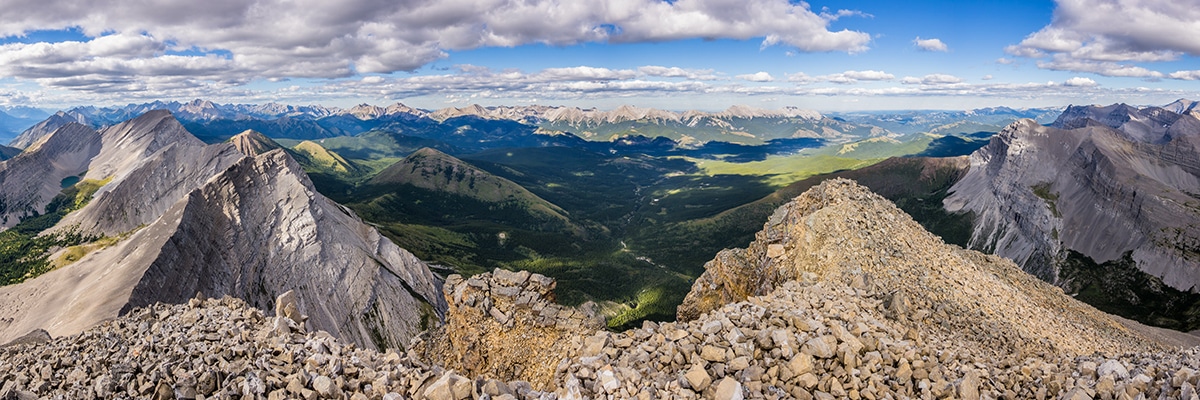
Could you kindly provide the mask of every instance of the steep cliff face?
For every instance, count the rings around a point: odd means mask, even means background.
[[[198,291],[214,295],[233,295],[261,308],[269,308],[277,294],[293,289],[311,311],[309,323],[366,348],[405,347],[411,337],[440,319],[446,308],[438,280],[421,260],[389,241],[344,208],[318,194],[300,166],[283,150],[272,150],[250,157],[240,152],[235,142],[207,146],[190,134],[166,111],[155,111],[97,132],[79,124],[70,124],[35,143],[23,154],[0,164],[0,199],[6,205],[7,227],[46,205],[67,177],[93,178],[105,183],[86,206],[64,217],[49,231],[70,231],[112,238],[107,247],[87,245],[81,259],[26,283],[0,288],[0,338],[10,338],[40,327],[56,335],[74,333],[134,307],[159,302],[182,302]]]
[[[120,180],[129,172],[155,153],[170,145],[185,147],[203,147],[204,143],[191,134],[167,110],[154,110],[135,118],[106,128],[100,132],[102,140],[101,150],[91,161],[85,178],[99,180],[110,179]]]
[[[43,211],[52,198],[62,190],[63,180],[69,177],[81,175],[87,170],[91,159],[100,152],[101,142],[100,134],[89,127],[78,124],[69,124],[61,127],[51,134],[34,143],[18,156],[0,163],[0,230],[14,226],[23,219]]]
[[[127,173],[121,175],[120,179],[114,179],[94,195],[92,200],[87,206],[68,215],[57,226],[61,229],[69,229],[84,233],[111,236],[117,236],[153,222],[157,219],[181,198],[244,157],[232,144],[223,144],[207,146],[177,143],[166,146],[148,157],[137,157]]]
[[[297,163],[280,149],[252,158],[243,159],[176,204],[157,224],[175,225],[171,234],[130,296],[128,306],[141,306],[157,301],[182,302],[195,292],[234,295],[258,307],[269,308],[277,294],[294,289],[301,305],[309,311],[310,324],[365,347],[404,347],[410,338],[439,320],[446,307],[440,293],[440,283],[421,260],[390,242],[343,207],[317,194]]]
[[[227,142],[233,144],[235,148],[242,153],[251,156],[256,156],[272,150],[282,148],[278,143],[259,132],[252,130],[247,130],[230,138]]]
[[[88,119],[81,114],[70,112],[59,111],[53,115],[29,128],[24,131],[8,144],[14,148],[24,149],[32,145],[39,140],[66,125],[72,123],[76,123],[84,125],[89,125]]]
[[[1029,272],[1049,281],[1058,282],[1057,261],[1068,248],[1100,262],[1118,259],[1130,251],[1139,269],[1156,276],[1172,287],[1187,290],[1200,283],[1200,151],[1200,121],[1189,115],[1181,116],[1162,109],[1139,110],[1121,105],[1088,109],[1070,108],[1054,125],[1072,129],[1045,128],[1027,120],[1012,124],[994,138],[989,145],[972,154],[970,172],[953,187],[945,202],[947,211],[972,211],[976,216],[970,247],[1011,258]]]
[[[310,314],[309,324],[367,348],[403,347],[410,338],[439,319],[446,308],[438,282],[426,265],[367,226],[342,207],[317,194],[299,166],[280,149],[252,158],[244,157],[180,199],[153,222],[115,246],[91,253],[77,262],[24,283],[0,288],[0,313],[9,317],[0,323],[0,342],[40,327],[55,335],[72,334],[133,307],[162,302],[183,303],[195,293],[236,296],[259,308],[270,308],[277,294],[294,289],[299,302]]]

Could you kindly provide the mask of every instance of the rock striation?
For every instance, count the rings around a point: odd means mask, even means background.
[[[75,123],[70,123],[59,128],[52,133],[35,142],[14,158],[0,162],[0,230],[14,226],[23,219],[39,214],[44,211],[46,206],[63,188],[64,179],[81,175],[88,170],[91,161],[101,150],[101,135],[90,127]]]
[[[194,292],[237,296],[260,308],[270,309],[277,294],[292,290],[300,304],[313,304],[309,324],[367,349],[404,347],[412,337],[441,319],[446,307],[440,292],[440,282],[418,258],[393,244],[347,209],[318,194],[302,168],[281,148],[251,157],[241,153],[233,142],[207,146],[188,133],[168,112],[152,112],[98,132],[77,124],[67,125],[33,146],[19,157],[0,164],[0,200],[28,198],[31,205],[44,187],[15,184],[22,181],[51,186],[29,176],[35,172],[101,178],[107,182],[85,207],[68,215],[49,231],[64,230],[111,238],[108,247],[89,246],[86,255],[59,269],[17,285],[0,288],[0,342],[41,328],[56,336],[72,334],[137,307],[162,302],[183,302]],[[60,178],[55,178],[52,190],[58,192]]]
[[[246,130],[239,134],[234,136],[228,140],[238,151],[246,155],[253,157],[272,150],[284,148],[273,140],[261,133],[253,130]]]
[[[1028,271],[1048,281],[1061,284],[1057,262],[1066,250],[1076,251],[1100,263],[1120,259],[1129,252],[1140,270],[1160,278],[1168,285],[1184,291],[1192,290],[1200,281],[1200,160],[1200,119],[1154,107],[1139,109],[1124,105],[1069,107],[1051,127],[1041,126],[1028,119],[1014,123],[995,136],[990,143],[970,156],[970,171],[952,187],[944,205],[949,212],[971,212],[975,218],[970,247],[1012,259]]]
[[[91,125],[89,120],[83,115],[78,113],[59,111],[42,121],[28,128],[15,138],[9,145],[16,148],[23,149],[27,148],[44,137],[64,126],[71,123],[76,123],[84,125]]]
[[[0,288],[0,310],[10,319],[0,324],[0,338],[12,337],[40,327],[55,335],[70,334],[135,307],[159,302],[181,302],[196,291],[241,297],[257,307],[270,308],[275,295],[294,289],[301,304],[312,304],[310,324],[366,348],[399,347],[439,318],[445,309],[438,282],[423,262],[394,244],[339,205],[317,194],[299,166],[280,149],[252,158],[243,158],[177,201],[157,219],[115,246],[94,252],[75,263],[19,285]]]

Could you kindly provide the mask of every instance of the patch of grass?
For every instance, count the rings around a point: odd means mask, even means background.
[[[98,189],[109,182],[110,178],[103,180],[83,180],[64,190],[49,202],[44,213],[24,220],[8,230],[0,232],[0,285],[8,285],[22,282],[53,270],[54,266],[48,259],[50,249],[75,246],[85,243],[96,241],[100,237],[86,236],[73,231],[69,231],[46,235],[39,234],[58,223],[65,215],[86,205]]]
[[[1056,203],[1059,198],[1059,194],[1051,192],[1050,183],[1042,183],[1030,187],[1035,195],[1045,200],[1053,215],[1057,218],[1061,218],[1061,215],[1057,208]]]
[[[861,159],[833,156],[821,154],[815,155],[800,154],[788,156],[770,156],[766,160],[743,163],[733,163],[719,160],[687,159],[701,169],[703,173],[710,176],[721,175],[742,175],[767,176],[771,185],[781,187],[814,175],[842,170],[852,170],[862,168],[878,162],[882,159]]]
[[[50,270],[58,269],[66,266],[78,261],[91,252],[110,247],[118,243],[141,228],[122,234],[116,237],[103,236],[91,242],[68,247],[57,257],[51,261]]]

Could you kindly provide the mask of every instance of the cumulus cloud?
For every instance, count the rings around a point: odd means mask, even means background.
[[[1065,86],[1080,87],[1089,87],[1098,86],[1097,82],[1089,78],[1079,77],[1074,77],[1065,81],[1064,84]]]
[[[819,77],[825,81],[841,84],[853,84],[862,81],[882,81],[894,79],[895,75],[886,72],[874,70],[863,70],[861,71],[850,70],[840,73],[826,75]]]
[[[948,46],[938,38],[923,39],[917,36],[913,41],[917,48],[924,51],[939,52],[945,52],[949,51]]]
[[[1060,54],[1047,61],[1039,61],[1036,65],[1040,68],[1051,70],[1075,72],[1086,72],[1109,77],[1133,77],[1155,79],[1165,76],[1160,72],[1155,71],[1139,66],[1124,64],[1077,59]]]
[[[760,71],[753,74],[748,74],[738,75],[734,78],[739,79],[754,82],[770,82],[775,79],[767,72]]]
[[[1027,36],[1019,43],[1006,48],[1006,52],[1018,57],[1035,58],[1053,57],[1053,61],[1038,63],[1041,68],[1096,73],[1107,76],[1124,76],[1154,78],[1161,77],[1162,73],[1125,63],[1174,61],[1185,55],[1200,56],[1200,41],[1193,40],[1196,32],[1200,31],[1200,9],[1189,3],[1167,0],[1058,0],[1052,23]]]
[[[809,84],[814,83],[820,81],[820,78],[810,76],[803,72],[795,72],[797,73],[787,75],[787,80],[794,83],[801,84]]]
[[[1179,71],[1176,71],[1169,74],[1168,77],[1172,79],[1185,80],[1192,81],[1196,80],[1200,80],[1200,70],[1183,70]]]
[[[540,75],[548,80],[557,81],[601,81],[624,80],[632,78],[638,75],[637,71],[629,70],[618,70],[586,66],[577,66],[579,67],[557,68],[549,68],[542,71]]]
[[[899,80],[903,84],[939,85],[957,84],[964,81],[960,78],[952,75],[944,74],[930,74],[920,78],[914,77],[906,77]]]
[[[763,46],[779,45],[806,52],[859,52],[867,49],[871,35],[858,31],[829,29],[832,20],[857,14],[851,11],[815,12],[806,3],[783,0],[753,0],[734,2],[719,0],[611,0],[602,3],[546,0],[393,1],[389,0],[216,0],[200,2],[161,0],[114,2],[95,0],[21,0],[4,3],[5,15],[21,17],[0,19],[0,37],[22,35],[35,30],[76,28],[89,37],[87,41],[6,46],[0,49],[0,64],[5,76],[27,79],[57,79],[61,85],[69,78],[79,87],[125,82],[166,69],[182,73],[197,72],[202,82],[213,67],[238,80],[304,78],[342,78],[359,74],[410,71],[447,56],[448,51],[537,43],[563,45],[593,42],[620,43],[695,39],[762,39]],[[704,75],[685,72],[677,76],[697,80]],[[564,74],[589,73],[585,71],[550,71]],[[676,71],[638,71],[646,75]],[[159,60],[174,53],[177,58]]]
[[[646,76],[670,78],[682,78],[692,80],[715,80],[717,77],[712,69],[686,69],[678,67],[650,66],[642,66],[637,68],[637,71]]]

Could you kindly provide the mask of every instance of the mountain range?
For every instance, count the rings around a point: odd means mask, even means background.
[[[25,149],[0,165],[1,264],[6,282],[19,283],[8,299],[51,291],[76,294],[105,307],[89,309],[99,319],[154,301],[182,301],[196,292],[233,295],[268,309],[277,294],[292,289],[306,305],[348,284],[370,288],[341,295],[314,324],[347,326],[337,333],[363,346],[400,347],[444,311],[437,275],[508,269],[527,270],[559,278],[561,299],[572,306],[594,300],[615,329],[673,317],[690,284],[721,249],[746,246],[773,209],[828,177],[851,177],[881,194],[946,241],[1013,259],[1025,270],[1105,310],[1145,322],[1180,329],[1200,327],[1200,299],[1195,292],[1197,174],[1195,103],[1183,99],[1165,107],[1073,106],[1064,110],[991,108],[970,111],[827,115],[796,109],[770,111],[737,106],[721,112],[676,112],[628,107],[607,111],[561,107],[469,107],[427,111],[401,105],[347,108],[223,105],[198,100],[188,103],[153,103],[116,108],[79,108],[50,115],[14,141]],[[53,283],[68,271],[91,271],[99,263],[120,263],[120,283],[106,283],[124,294],[101,301],[83,295],[78,283]],[[78,303],[58,301],[38,311],[49,319],[17,323],[6,334],[81,313]],[[180,281],[169,296],[149,289]],[[290,270],[308,264],[321,266],[308,275]],[[891,121],[894,131],[861,121]],[[405,306],[380,311],[380,300]],[[354,276],[329,274],[348,267]],[[622,133],[604,138],[601,129]]]
[[[255,130],[274,138],[313,139],[355,135],[373,130],[401,130],[409,126],[429,126],[459,118],[512,121],[539,128],[541,134],[571,133],[587,140],[611,141],[617,138],[631,136],[666,137],[688,147],[714,141],[756,145],[783,138],[811,138],[843,142],[878,136],[896,136],[920,132],[959,134],[994,131],[1019,118],[1052,119],[1061,109],[1029,109],[989,108],[966,111],[916,111],[900,113],[848,113],[825,115],[814,111],[788,107],[777,111],[736,105],[719,112],[688,111],[682,112],[624,106],[609,111],[559,106],[473,106],[434,110],[418,109],[399,103],[384,107],[364,104],[349,108],[274,104],[220,104],[198,99],[190,102],[155,102],[113,107],[84,106],[61,111],[34,126],[34,119],[18,124],[23,131],[9,146],[22,148],[61,125],[72,121],[98,128],[129,119],[155,109],[169,110],[195,135],[208,142],[219,142],[245,130]],[[37,113],[24,113],[23,118],[34,118]]]
[[[3,265],[5,269],[46,266],[46,259],[53,260],[52,267],[15,285],[0,287],[0,308],[6,316],[0,323],[0,337],[11,338],[41,327],[56,335],[71,334],[134,308],[160,302],[183,302],[198,292],[216,296],[234,295],[262,308],[270,308],[279,294],[294,290],[299,303],[314,307],[309,323],[367,348],[399,347],[442,315],[445,309],[438,280],[422,262],[362,222],[352,212],[318,194],[300,165],[282,148],[253,155],[242,154],[233,143],[207,145],[191,135],[169,112],[160,109],[97,131],[76,123],[62,126],[0,166],[5,186],[0,198],[6,206],[6,226],[19,233],[39,217],[37,210],[47,206],[70,181],[95,182],[100,188],[79,208],[29,238],[65,237],[74,239],[48,254],[34,254]],[[7,182],[30,182],[36,185],[11,185]]]

